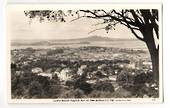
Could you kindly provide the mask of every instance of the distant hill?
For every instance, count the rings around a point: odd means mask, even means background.
[[[126,40],[132,40],[132,41],[137,39],[128,39],[116,38],[112,38],[100,36],[94,35],[95,36],[90,36],[85,38],[81,38],[71,39],[66,39],[52,40],[53,41],[61,41],[59,42],[66,41],[77,41],[84,42],[97,41],[117,41],[121,40],[119,41]]]
[[[96,41],[97,43],[97,41],[99,42],[103,41],[101,42],[106,41],[104,42],[109,41],[107,42],[111,41],[109,42],[114,41],[116,41],[129,40],[127,41],[132,40],[132,41],[135,39],[117,39],[106,37],[98,36],[94,35],[96,36],[91,36],[84,38],[68,39],[51,40],[40,40],[42,39],[38,40],[30,40],[26,41],[28,40],[22,41],[12,41],[12,45],[11,43],[12,46],[27,45],[31,45],[35,46],[40,45],[62,45],[77,44],[91,44],[89,43]]]
[[[70,39],[66,39],[68,40],[72,41],[70,40],[77,41],[113,41],[114,39],[108,37],[96,36],[91,36],[84,38]]]

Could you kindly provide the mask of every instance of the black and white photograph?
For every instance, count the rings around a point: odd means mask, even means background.
[[[107,102],[111,103],[124,102],[161,102],[163,101],[162,84],[162,11],[161,4],[144,5],[136,4],[129,5],[121,4],[117,5],[111,4],[99,5],[95,4],[83,5],[84,4],[76,5],[70,4],[65,5],[61,4],[55,5],[56,4],[43,6],[38,4],[33,6],[27,5],[8,5],[7,18],[8,56],[8,98],[12,103],[22,102],[25,103],[37,103],[41,102],[45,103],[84,102],[92,103],[91,102]]]

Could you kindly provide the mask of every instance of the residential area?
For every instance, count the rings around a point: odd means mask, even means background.
[[[23,49],[11,49],[11,88],[12,98],[19,98],[17,99],[26,98],[89,98],[134,98],[138,97],[141,98],[158,97],[158,83],[153,82],[152,73],[152,63],[149,56],[148,52],[143,50],[126,49],[106,47],[86,46],[82,47],[75,48],[65,47],[60,47],[44,49],[34,49],[30,47]]]

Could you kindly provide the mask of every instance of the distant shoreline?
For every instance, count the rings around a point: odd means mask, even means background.
[[[11,39],[11,42],[19,42],[23,41],[21,42],[26,41],[30,41],[35,42],[33,41],[37,42],[40,41],[38,42],[43,41],[69,41],[82,40],[80,41],[85,40],[94,40],[92,41],[97,40],[113,41],[126,40],[137,40],[139,39],[131,38],[113,38],[101,36],[88,36],[90,37],[80,38],[72,38],[68,39],[70,38],[66,39]]]

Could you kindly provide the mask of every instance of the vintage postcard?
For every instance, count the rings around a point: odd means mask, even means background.
[[[50,4],[46,5],[38,4],[31,5],[21,4],[9,4],[6,9],[7,41],[7,56],[8,68],[7,77],[8,102],[11,103],[159,103],[163,102],[162,53],[162,4]]]

